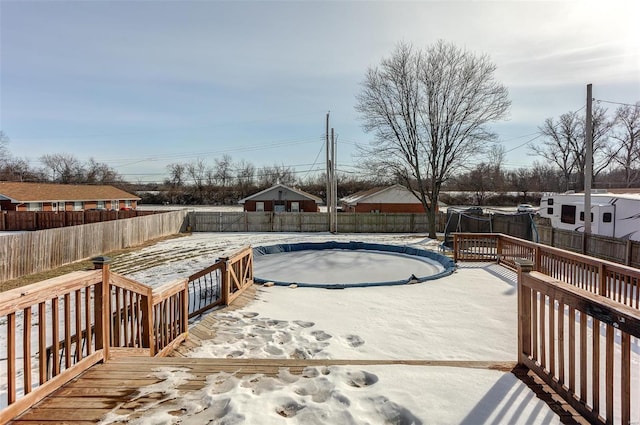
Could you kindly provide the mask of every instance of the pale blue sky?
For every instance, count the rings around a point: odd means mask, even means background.
[[[594,98],[625,103],[640,101],[640,1],[589,1],[307,2],[127,1],[0,1],[0,128],[10,139],[11,154],[27,158],[38,167],[37,158],[46,153],[70,153],[85,161],[91,157],[113,166],[130,181],[162,181],[168,162],[187,162],[200,158],[211,164],[225,153],[261,166],[279,163],[292,166],[304,177],[321,150],[326,112],[331,110],[331,122],[339,137],[339,169],[352,170],[354,144],[367,142],[371,137],[362,131],[354,109],[355,97],[367,68],[378,63],[401,40],[423,47],[443,38],[476,53],[487,53],[498,66],[497,77],[509,88],[512,105],[510,120],[494,125],[508,151],[507,168],[531,164],[526,147],[516,148],[531,138],[545,119],[584,106],[587,82],[594,85]],[[323,168],[323,152],[315,168]]]

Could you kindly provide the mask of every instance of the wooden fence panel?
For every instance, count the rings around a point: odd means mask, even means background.
[[[254,212],[189,212],[189,225],[194,232],[326,232],[328,228],[328,217],[326,213],[313,212],[293,213]],[[415,233],[428,231],[428,222],[426,214],[400,213],[339,213],[337,224],[338,232],[343,233]],[[447,218],[442,212],[436,216],[436,230],[442,233]]]
[[[26,275],[47,270],[107,252],[139,245],[151,239],[178,233],[182,230],[187,211],[175,211],[166,213],[150,215],[131,219],[119,220],[16,234],[4,235],[0,237],[0,282]]]
[[[563,249],[630,266],[640,268],[640,242],[606,237],[597,235],[585,235],[581,232],[576,232],[567,230],[557,229],[545,225],[537,224],[536,228],[539,236],[539,243]]]

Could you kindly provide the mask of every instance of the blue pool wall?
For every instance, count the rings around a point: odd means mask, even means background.
[[[441,278],[452,274],[456,268],[455,262],[450,258],[437,252],[406,246],[392,245],[354,241],[346,242],[330,241],[326,242],[309,242],[253,247],[253,256],[257,256],[298,251],[321,250],[365,250],[394,253],[426,258],[438,262],[443,266],[444,270],[436,274],[425,276],[416,276],[412,275],[402,279],[391,281],[345,283],[315,283],[275,281],[254,276],[254,282],[261,284],[272,282],[276,285],[285,286],[295,284],[299,287],[309,287],[335,289],[341,289],[351,287],[363,287],[403,285],[411,283],[420,283]]]

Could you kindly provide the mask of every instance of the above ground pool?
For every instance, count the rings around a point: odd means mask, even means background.
[[[439,278],[451,274],[455,269],[455,264],[450,258],[435,252],[411,247],[359,242],[332,242],[284,244],[254,247],[254,282],[259,283],[272,282],[277,285],[287,285],[295,284],[301,287],[317,287],[334,288],[397,285],[422,282]]]

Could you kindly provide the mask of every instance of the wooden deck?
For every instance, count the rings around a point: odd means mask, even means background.
[[[515,368],[515,362],[455,361],[401,360],[311,360],[285,359],[210,359],[175,357],[160,358],[128,357],[115,359],[105,364],[96,365],[14,420],[10,425],[65,424],[73,425],[96,424],[108,414],[130,415],[130,420],[145,413],[143,407],[160,401],[163,396],[161,389],[140,395],[141,388],[161,383],[162,379],[157,374],[158,370],[179,369],[188,370],[188,378],[175,388],[183,394],[200,390],[206,385],[208,376],[221,372],[232,373],[236,376],[259,374],[275,377],[284,367],[292,374],[301,374],[306,367],[357,365],[409,365],[419,367],[439,366],[497,370],[514,373],[557,413],[565,424],[588,423],[547,387],[524,369]]]

